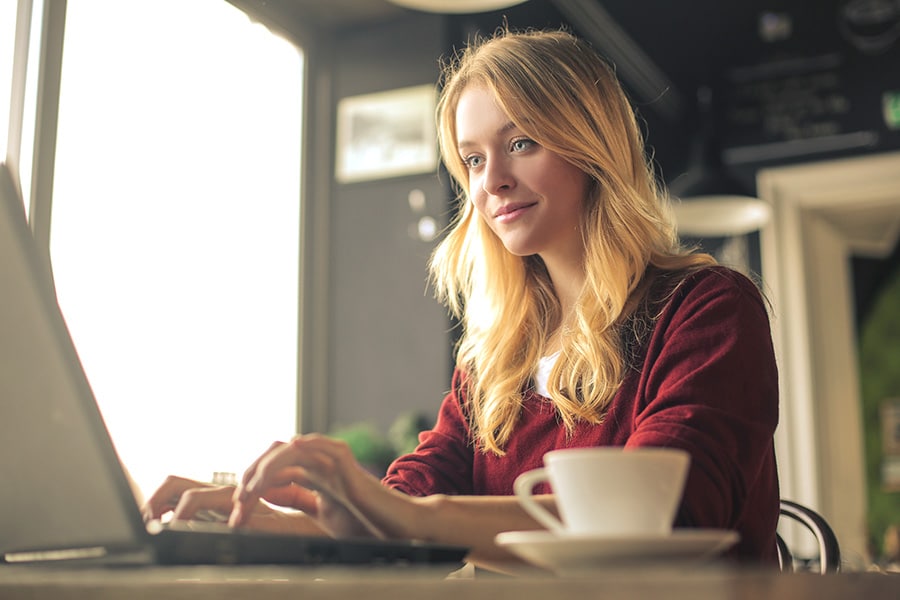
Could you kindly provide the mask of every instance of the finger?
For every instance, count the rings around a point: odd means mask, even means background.
[[[198,488],[207,487],[208,485],[197,481],[175,476],[169,476],[157,490],[151,495],[142,508],[142,512],[146,520],[159,519],[163,515],[176,507],[182,496],[187,490]]]
[[[297,485],[290,484],[284,486],[274,487],[269,490],[263,495],[263,499],[273,504],[284,507],[288,507],[302,511],[313,516],[317,514],[318,510],[317,499],[319,495],[315,492]]]
[[[266,501],[279,506],[297,509],[313,516],[317,515],[317,493],[303,487],[309,483],[305,470],[299,467],[290,467],[282,470],[272,481],[272,485],[260,496]],[[248,497],[243,501],[238,500],[238,490],[234,491],[232,511],[228,519],[229,524],[234,527],[249,525],[253,517],[255,509],[259,504],[255,498]]]
[[[245,493],[248,497],[260,497],[267,489],[278,481],[279,474],[285,469],[291,467],[302,467],[305,471],[304,486],[342,496],[341,490],[327,485],[328,479],[342,476],[347,465],[356,464],[348,445],[344,442],[323,436],[313,434],[298,437],[261,458],[252,476],[246,477],[238,491],[239,501]]]
[[[285,443],[280,441],[276,441],[271,444],[269,448],[265,451],[255,460],[251,464],[245,471],[241,479],[240,485],[242,485],[251,479],[255,474],[261,461],[277,450],[285,445]]]
[[[231,514],[232,506],[231,498],[233,494],[233,487],[229,486],[217,487],[193,488],[185,491],[181,496],[173,512],[172,518],[176,520],[185,520],[195,518],[199,511],[213,511],[225,515]]]
[[[275,473],[268,479],[271,488],[293,484],[308,487],[311,482],[306,470],[302,467],[296,466],[288,466]]]
[[[251,516],[245,504],[256,501],[284,476],[288,469],[301,469],[293,472],[294,481],[337,504],[366,529],[378,537],[383,537],[383,533],[360,509],[348,496],[348,486],[353,486],[353,481],[364,473],[346,442],[318,435],[307,435],[296,438],[289,443],[280,447],[260,460],[252,477],[248,478],[235,492],[235,507],[229,522],[235,526],[245,524]]]
[[[270,477],[268,485],[257,493],[251,493],[247,491],[246,481],[255,481],[261,472],[265,472],[266,466],[272,455],[282,451],[281,447],[273,449],[257,461],[245,475],[241,484],[235,488],[232,498],[233,505],[229,519],[229,525],[236,527],[244,526],[248,524],[254,509],[262,497],[273,498],[276,504],[284,506],[291,506],[294,500],[292,491],[286,491],[288,487],[293,486],[295,481],[301,485],[305,484],[307,479],[303,470],[298,467],[288,468]]]
[[[313,489],[322,489],[320,473],[331,473],[335,471],[333,455],[340,455],[342,451],[341,446],[346,444],[321,436],[312,435],[295,438],[291,443],[274,446],[253,465],[244,476],[234,495],[234,507],[228,522],[235,527],[246,525],[252,515],[252,507],[272,488],[282,485],[288,481]]]

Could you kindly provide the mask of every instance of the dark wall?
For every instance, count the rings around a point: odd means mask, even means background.
[[[448,197],[436,172],[342,184],[333,181],[330,200],[328,362],[327,420],[331,430],[367,421],[384,431],[401,414],[420,411],[433,418],[449,383],[450,347],[446,312],[426,286],[426,264],[435,244],[413,236],[416,224],[421,216],[430,216],[446,225]],[[437,16],[413,14],[406,18],[377,26],[342,32],[334,36],[332,69],[334,100],[424,84],[436,84],[438,71],[437,58],[445,48],[443,20]],[[409,204],[409,194],[420,189],[426,200],[425,210],[416,213]]]
[[[790,21],[791,36],[783,40],[763,41],[758,33],[752,30],[745,36],[744,51],[720,72],[719,80],[724,102],[721,126],[724,134],[725,158],[729,164],[755,167],[835,158],[900,149],[900,16],[893,25],[860,22],[861,16],[848,10],[862,3],[843,0],[825,0],[820,3],[788,2],[788,7],[779,14]]]

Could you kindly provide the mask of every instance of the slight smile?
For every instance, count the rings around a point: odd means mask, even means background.
[[[494,217],[497,221],[505,223],[515,219],[522,214],[528,209],[536,205],[536,201],[529,203],[514,203],[503,205],[494,213]]]

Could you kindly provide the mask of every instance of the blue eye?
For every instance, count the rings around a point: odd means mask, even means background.
[[[483,157],[476,155],[471,155],[463,158],[463,163],[470,169],[478,167],[483,161]]]
[[[534,141],[527,138],[521,138],[514,140],[511,144],[511,150],[514,152],[521,152],[527,150],[532,147],[536,143]]]

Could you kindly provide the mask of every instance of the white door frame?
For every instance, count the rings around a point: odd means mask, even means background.
[[[761,170],[757,177],[758,195],[773,206],[773,218],[760,231],[763,285],[773,307],[773,332],[780,369],[781,417],[776,437],[782,495],[817,508],[830,522],[839,538],[844,556],[853,562],[869,560],[866,538],[866,491],[856,333],[854,319],[851,256],[886,257],[893,249],[900,231],[900,152]]]

